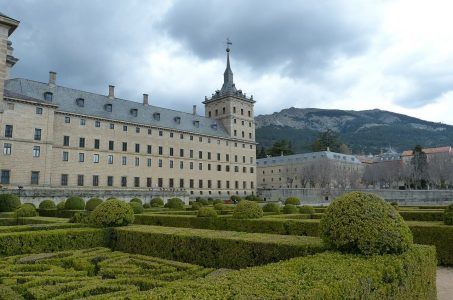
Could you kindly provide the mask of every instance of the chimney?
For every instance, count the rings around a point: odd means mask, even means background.
[[[49,80],[48,84],[54,86],[55,86],[56,82],[56,77],[57,73],[53,71],[49,71]]]
[[[330,147],[327,147],[327,150],[325,151],[330,152]]]
[[[109,85],[109,92],[108,97],[112,99],[115,98],[114,94],[114,90],[115,86],[111,85]]]
[[[148,98],[148,94],[143,94],[143,105],[148,106],[149,105]]]
[[[197,106],[195,105],[193,105],[193,115],[196,115],[197,113]]]

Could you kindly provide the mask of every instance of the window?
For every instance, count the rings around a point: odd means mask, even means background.
[[[84,162],[84,153],[79,153],[79,162]]]
[[[234,136],[237,136],[237,130],[234,130]]]
[[[112,112],[112,104],[105,104],[104,107],[105,111],[110,112]]]
[[[136,133],[140,133],[140,127],[136,127]],[[135,116],[136,116],[136,115],[135,114]]]
[[[193,158],[193,150],[192,149],[188,152],[190,152],[189,155],[190,158]]]
[[[233,119],[234,124],[238,123],[237,122],[237,120],[235,119]]]
[[[77,178],[77,185],[79,186],[83,186],[84,184],[84,175],[78,175]]]
[[[149,158],[147,160],[147,166],[150,167],[152,166],[152,160],[153,159]]]
[[[135,157],[135,166],[139,166],[140,162],[140,161],[139,157]]]
[[[180,137],[180,139],[184,139],[184,136],[181,132]]]
[[[234,167],[234,172],[239,172],[239,167],[237,166]]]
[[[8,143],[4,143],[3,154],[6,155],[11,155],[12,149],[12,144]]]
[[[121,179],[121,185],[122,187],[126,187],[127,185],[127,177],[126,176],[122,176]]]
[[[218,116],[218,109],[215,109],[215,116]]]
[[[114,129],[114,127],[115,127],[113,123],[110,123],[109,126],[110,129]]]
[[[51,92],[45,92],[44,95],[44,100],[48,101],[52,101],[53,95]]]
[[[174,165],[174,164],[173,160],[170,160],[169,163],[169,168],[171,168],[172,169]]]
[[[40,155],[40,146],[34,146],[33,149],[33,157],[39,157]]]
[[[238,162],[238,157],[239,156],[235,155],[234,160],[235,164],[236,163]]]
[[[70,117],[69,116],[65,116],[65,123],[70,123]]]
[[[140,144],[135,144],[135,151],[136,153],[140,153]]]
[[[127,151],[127,142],[122,142],[122,151]]]
[[[99,184],[99,176],[97,175],[93,175],[92,180],[92,185],[94,186],[98,186]]]
[[[134,177],[134,187],[140,187],[140,178],[138,177]]]
[[[152,133],[152,131],[149,127],[148,129],[147,132],[148,130],[148,135],[151,135]]]
[[[229,189],[230,187],[230,181],[226,181],[226,188]]]
[[[147,152],[148,154],[152,154],[152,146],[151,145],[147,145]]]
[[[174,186],[174,180],[175,179],[171,178],[169,180],[169,188],[173,188]]]
[[[180,161],[180,168],[181,170],[184,169],[184,162],[182,161]]]
[[[244,111],[242,107],[241,110],[241,115],[244,115]]]
[[[13,125],[5,125],[5,137],[10,138],[14,137],[13,136]]]
[[[1,174],[0,181],[1,184],[9,184],[10,182],[10,170],[1,170]]]
[[[193,168],[193,162],[190,162],[189,165],[189,169],[192,170]]]
[[[180,149],[180,157],[184,157],[184,149]]]
[[[67,186],[68,184],[68,174],[61,174],[61,185],[63,186]]]
[[[210,112],[209,110],[208,115],[210,119],[212,115],[211,116],[211,111]]]
[[[170,138],[172,138],[174,137],[174,133],[172,132],[170,132],[170,136],[169,134]]]
[[[125,131],[125,133],[128,129],[127,125],[123,125],[123,131]]]
[[[202,170],[203,168],[203,164],[201,163],[199,163],[199,170]]]
[[[233,107],[233,113],[236,113],[236,107]]]
[[[169,155],[172,156],[174,155],[174,150],[171,146],[169,149]]]
[[[93,163],[99,163],[99,154],[93,154]]]
[[[65,151],[63,151],[62,157],[62,161],[68,161],[69,159],[69,152]]]
[[[243,181],[243,189],[247,189],[247,185],[246,181]]]
[[[199,188],[203,188],[203,180],[200,179],[198,185]]]
[[[194,188],[194,180],[192,179],[190,179],[189,183],[189,187],[192,188]]]
[[[147,184],[146,182],[147,187],[152,187],[152,178],[148,177],[147,178],[146,180]]]
[[[229,162],[229,154],[226,154],[226,161]]]
[[[108,164],[113,164],[113,155],[108,155]]]
[[[202,159],[203,158],[202,151],[199,151],[199,159]]]
[[[41,107],[36,107],[36,114],[41,115],[42,115],[43,111],[43,108]]]
[[[94,147],[95,149],[99,149],[100,147],[100,140],[99,139],[95,139],[94,142]]]
[[[221,159],[221,154],[219,153],[217,153],[217,160],[220,161]]]
[[[222,109],[222,113],[225,114],[226,112],[226,108],[224,106]]]
[[[85,138],[82,138],[82,136],[79,140],[79,146],[80,148],[84,148],[85,146]]]
[[[153,116],[154,119],[158,121],[160,120],[160,113],[154,113]]]
[[[228,172],[230,172],[230,166],[228,165],[225,166],[225,171]]]
[[[199,142],[202,142],[203,140],[203,138],[201,137],[199,137]]]
[[[221,165],[217,165],[217,171],[221,171],[222,170],[222,166]]]
[[[163,164],[163,163],[162,159],[159,159],[158,162],[158,167],[162,168]]]
[[[208,167],[208,171],[211,171],[211,164],[209,162]]]
[[[212,188],[212,181],[210,180],[208,180],[208,184],[207,184],[209,189]]]
[[[191,134],[190,138],[190,141],[193,141],[193,136]]]
[[[114,149],[114,141],[109,141],[109,150],[113,151]]]
[[[77,98],[76,101],[76,105],[80,107],[84,107],[84,99],[82,98]]]
[[[81,126],[85,126],[86,124],[86,120],[84,119],[80,119],[80,124]]]
[[[250,167],[250,173],[254,174],[252,173],[254,173],[254,168],[252,167]]]
[[[235,189],[238,189],[239,187],[239,182],[237,181],[235,181]]]
[[[254,183],[252,180],[250,183],[251,189],[254,189]],[[296,187],[297,187],[297,186],[296,185]]]
[[[208,160],[211,160],[211,152],[208,152],[207,155],[208,156]]]
[[[244,155],[242,161],[243,159],[243,163],[246,163],[246,157]]]
[[[95,123],[95,127],[100,127],[100,121],[96,120]]]
[[[158,178],[158,187],[163,187],[163,178]]]
[[[7,109],[10,110],[14,110],[14,104],[12,103],[7,103]]]
[[[113,176],[108,176],[107,179],[107,186],[113,186]]]
[[[184,188],[184,179],[180,179],[179,182],[179,188]]]
[[[161,155],[163,155],[163,147],[161,146],[159,146],[158,150],[158,154]]]
[[[161,129],[159,132],[159,136],[163,136],[163,131]]]
[[[127,163],[127,157],[126,156],[122,156],[122,165],[126,165]]]
[[[69,142],[70,138],[69,136],[64,136],[63,142],[63,146],[69,146]]]

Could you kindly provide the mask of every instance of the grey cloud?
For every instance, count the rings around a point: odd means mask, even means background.
[[[369,43],[369,39],[375,29],[374,15],[370,4],[364,5],[357,1],[270,1],[266,0],[252,1],[243,1],[239,0],[223,1],[218,0],[210,1],[184,0],[176,2],[164,17],[160,25],[173,37],[184,42],[193,52],[203,58],[214,58],[222,54],[222,41],[227,37],[231,37],[234,43],[233,48],[235,59],[243,60],[259,71],[284,65],[284,75],[300,77],[298,76],[310,75],[324,69],[335,57],[356,55],[365,50]]]

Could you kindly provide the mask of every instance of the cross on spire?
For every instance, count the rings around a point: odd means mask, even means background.
[[[227,49],[226,47],[227,57],[227,65],[224,74],[224,83],[221,90],[224,92],[236,92],[236,89],[233,80],[233,73],[230,67],[230,56],[229,58],[230,50],[230,45],[232,45],[232,43],[229,38],[226,39],[226,43]]]
[[[226,52],[229,52],[230,50],[230,45],[232,45],[232,43],[230,39],[228,38],[226,39],[226,43],[227,49],[226,47]]]

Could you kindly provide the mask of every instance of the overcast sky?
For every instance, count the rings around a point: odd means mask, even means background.
[[[150,93],[150,104],[186,111],[221,87],[225,65],[225,40],[228,36],[232,41],[232,65],[236,86],[255,98],[257,114],[271,113],[291,106],[361,110],[378,108],[406,114],[428,120],[453,124],[453,1],[381,0],[340,1],[326,0],[285,1],[265,0],[225,0],[117,1],[73,0],[69,1],[33,0],[10,1],[0,0],[2,13],[22,21],[12,38],[15,56],[20,59],[12,73],[12,77],[22,77],[47,82],[49,70],[57,71],[59,85],[105,94],[110,83],[116,85],[116,96],[140,102],[143,93]]]

